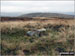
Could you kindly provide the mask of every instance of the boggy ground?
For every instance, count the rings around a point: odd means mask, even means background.
[[[1,34],[1,38],[0,40],[1,44],[0,42],[1,51],[0,53],[3,55],[23,55],[21,56],[26,55],[51,55],[53,56],[57,54],[62,51],[74,51],[74,40],[75,32],[74,34],[75,30],[75,27],[74,23],[75,25],[75,20],[73,19],[68,19],[70,20],[66,19],[68,20],[62,19],[51,19],[49,20],[38,20],[22,21],[10,21],[0,22]],[[44,28],[48,31],[45,32],[49,35],[39,37],[35,36],[28,36],[26,35],[27,31],[35,29],[41,29],[39,28]]]

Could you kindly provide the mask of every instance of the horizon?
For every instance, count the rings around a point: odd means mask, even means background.
[[[32,14],[32,13],[19,13],[18,11],[17,13],[1,13],[1,17],[17,17],[17,16],[20,16],[25,14]],[[68,12],[67,13],[56,13],[56,14],[72,15],[72,16],[75,16],[75,14],[74,13]],[[33,12],[33,13],[52,13],[52,12]],[[54,13],[54,12],[53,12]]]

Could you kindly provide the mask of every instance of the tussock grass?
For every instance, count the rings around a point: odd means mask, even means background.
[[[52,20],[54,23],[49,22],[47,21],[48,22],[45,21],[44,23],[39,21],[40,22],[36,21],[31,21],[27,22],[29,21],[25,22],[27,21],[23,22],[25,21],[21,22],[23,21],[17,22],[18,21],[12,22],[13,21],[5,22],[0,22],[1,24],[0,23],[1,31],[1,45],[0,43],[1,47],[1,54],[4,55],[36,55],[34,54],[39,55],[54,55],[58,52],[57,49],[60,48],[61,48],[65,51],[73,51],[74,49],[74,39],[75,33],[74,35],[75,31],[75,27],[72,20],[68,20],[66,24],[65,20],[64,20],[60,23],[60,20],[58,21],[59,23],[56,23],[55,25],[55,20]],[[46,33],[49,35],[45,36],[37,37],[35,36],[27,36],[26,33],[27,31],[35,29],[39,29],[40,28],[45,28],[47,29]]]

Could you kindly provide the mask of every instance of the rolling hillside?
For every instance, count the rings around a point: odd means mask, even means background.
[[[74,18],[74,15],[61,14],[57,13],[28,13],[30,14],[26,14],[19,16],[22,17],[52,17],[65,18]]]

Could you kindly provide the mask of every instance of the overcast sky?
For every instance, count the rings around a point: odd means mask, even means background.
[[[13,13],[11,12],[15,13],[19,12],[23,13],[27,13],[38,12],[57,12],[61,13],[70,12],[74,12],[74,1],[1,1],[1,12],[10,13],[8,12]]]

